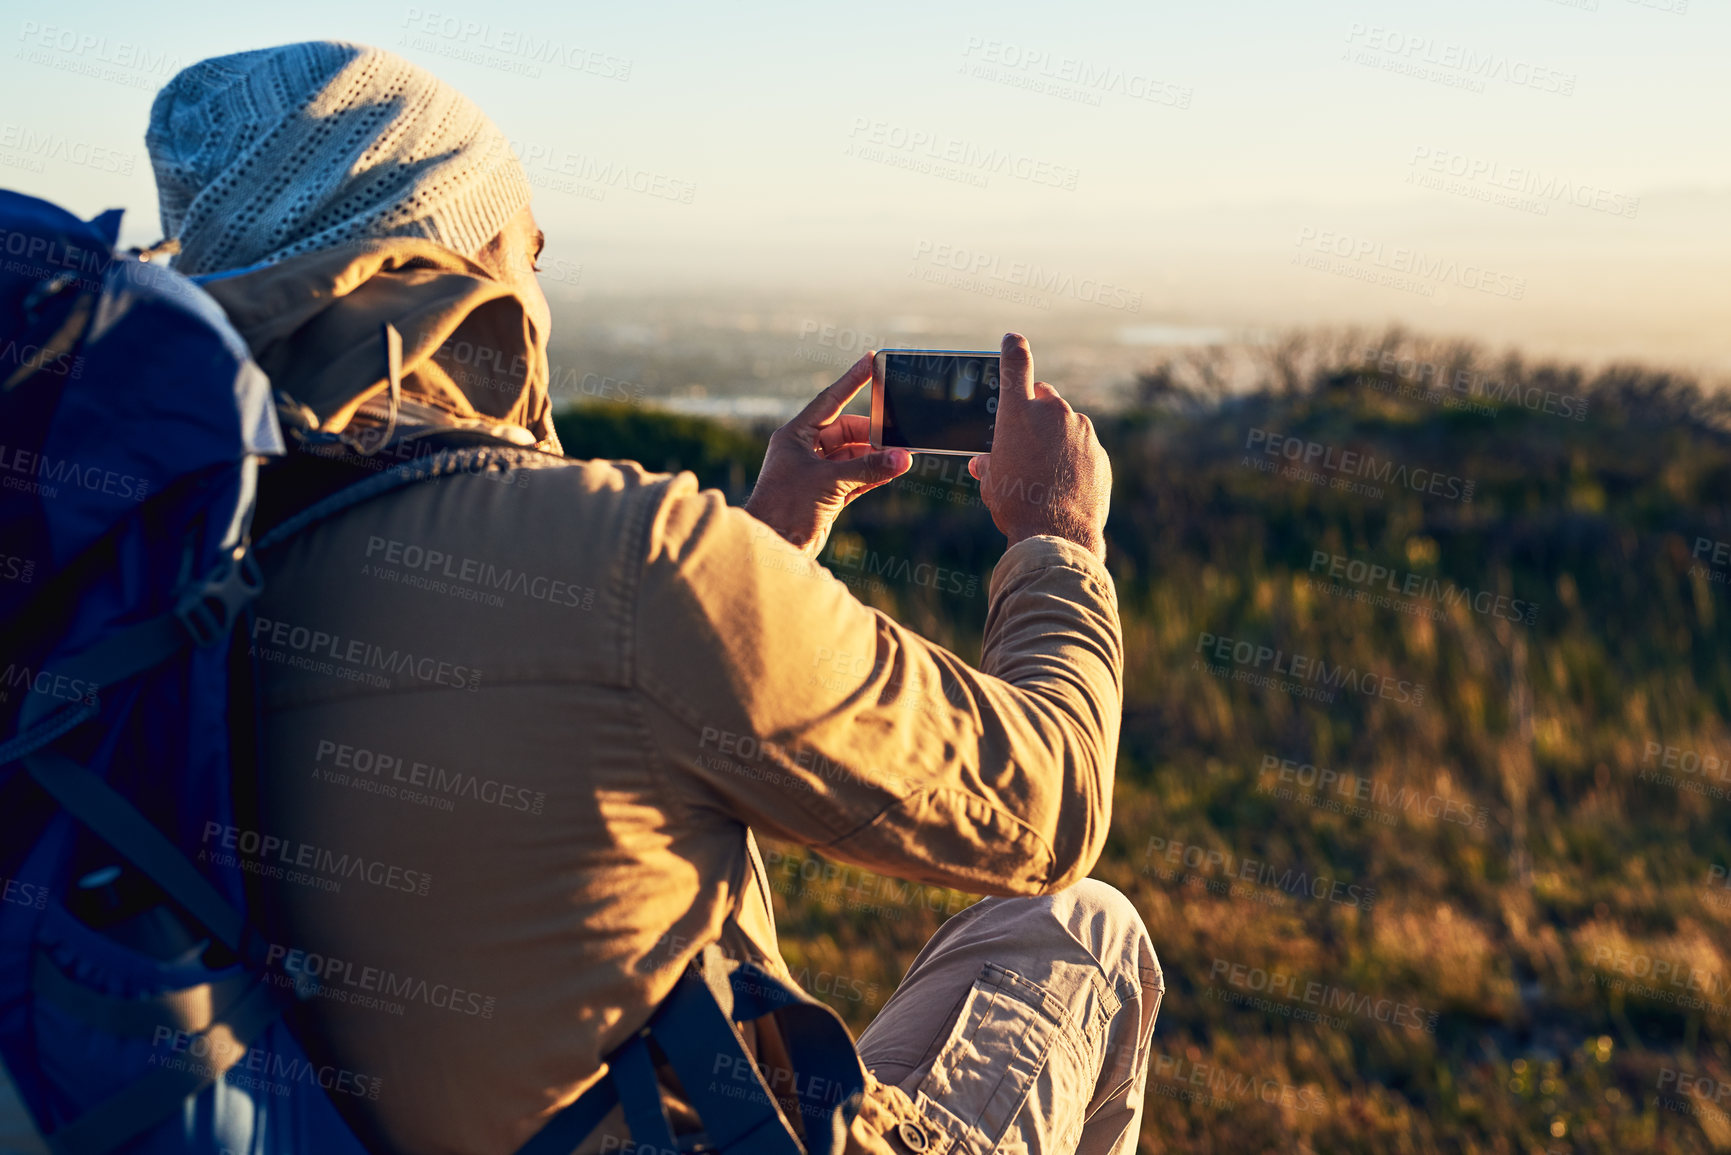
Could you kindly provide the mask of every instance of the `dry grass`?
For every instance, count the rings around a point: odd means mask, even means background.
[[[1150,927],[1168,976],[1141,1145],[1148,1152],[1704,1152],[1731,1148],[1731,1124],[1675,1090],[1678,1071],[1728,1084],[1718,1109],[1731,1110],[1731,892],[1709,886],[1711,865],[1731,865],[1731,780],[1722,799],[1700,793],[1702,774],[1650,781],[1652,746],[1731,754],[1731,590],[1695,563],[1696,539],[1731,541],[1728,403],[1666,374],[1534,365],[1396,334],[1291,339],[1252,368],[1263,388],[1227,397],[1225,357],[1202,355],[1149,372],[1136,411],[1097,421],[1118,476],[1109,539],[1126,629],[1127,693],[1112,839],[1095,873],[1131,895]],[[966,898],[799,881],[791,873],[775,902],[790,963],[850,979],[847,996],[829,998],[857,1030],[870,1020],[926,937]],[[1002,545],[980,508],[892,487],[848,511],[842,528],[878,550],[986,574]],[[1424,687],[1423,703],[1351,693],[1329,705],[1196,669],[1202,633],[1317,657]],[[1474,481],[1470,503],[1392,486],[1374,498],[1251,469],[1259,429]],[[1346,598],[1312,580],[1318,551],[1533,604],[1532,623],[1416,598],[1423,615]],[[1162,877],[1149,840],[1198,846],[1375,890],[1358,906],[1255,886],[1224,895],[1207,867]],[[1233,1001],[1233,966],[1325,981],[1357,999],[1325,1025]],[[977,656],[985,602],[890,586],[867,596],[967,656]],[[1281,758],[1369,781],[1370,803],[1281,779]],[[1400,392],[1428,361],[1446,381],[1478,381],[1470,409]],[[1378,1020],[1383,1000],[1423,1012],[1430,1029]],[[1544,393],[1586,400],[1586,421],[1545,410]],[[1183,1098],[1194,1065],[1207,1065],[1217,1082],[1200,1101]],[[779,846],[793,869],[806,853]]]

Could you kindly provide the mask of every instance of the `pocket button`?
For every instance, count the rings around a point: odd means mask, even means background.
[[[923,1129],[913,1123],[905,1122],[899,1125],[897,1131],[900,1138],[913,1152],[922,1152],[928,1149],[929,1141]]]

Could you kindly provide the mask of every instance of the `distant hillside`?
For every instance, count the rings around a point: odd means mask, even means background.
[[[1148,922],[1170,983],[1155,1040],[1143,1151],[1711,1151],[1731,1147],[1731,533],[1731,407],[1691,382],[1630,367],[1587,375],[1391,334],[1292,340],[1267,352],[1259,392],[1226,397],[1207,354],[1150,369],[1131,412],[1095,418],[1116,470],[1109,544],[1127,638],[1126,704],[1112,838],[1096,874],[1128,892]],[[926,457],[914,473],[847,511],[826,557],[861,596],[968,657],[977,659],[988,575],[1003,545],[964,470]],[[784,949],[796,973],[860,1029],[879,1009],[926,936],[969,897],[830,868],[797,847],[769,847]],[[741,498],[761,456],[761,437],[625,407],[593,407],[560,420],[569,451],[689,468]],[[978,578],[978,584],[923,582],[922,561]]]

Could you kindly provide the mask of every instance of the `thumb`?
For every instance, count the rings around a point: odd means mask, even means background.
[[[911,454],[899,447],[863,455],[851,461],[838,463],[836,471],[842,480],[859,485],[879,485],[907,472],[911,467]]]
[[[1013,406],[1018,402],[1036,396],[1033,386],[1034,379],[1031,352],[1026,338],[1020,333],[1011,332],[1005,334],[1001,342],[1000,361],[1000,403]]]

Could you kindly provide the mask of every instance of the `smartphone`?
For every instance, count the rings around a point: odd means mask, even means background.
[[[869,440],[874,448],[904,448],[911,452],[970,456],[991,451],[999,393],[999,352],[993,351],[905,349],[878,350],[874,357]]]

